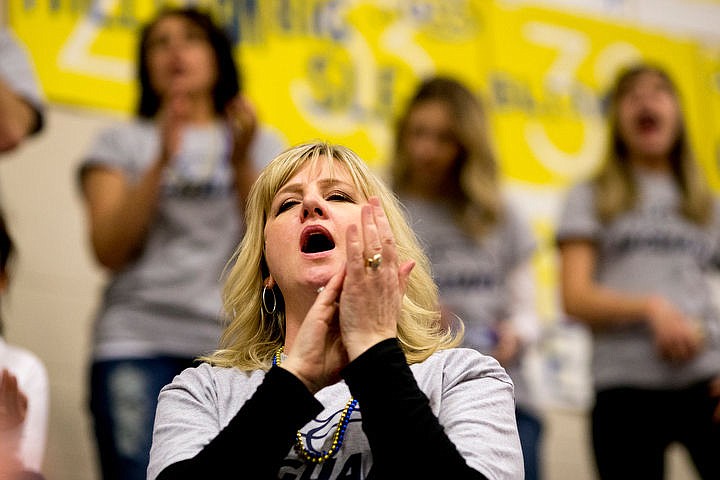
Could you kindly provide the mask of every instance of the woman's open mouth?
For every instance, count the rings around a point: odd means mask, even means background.
[[[309,254],[318,253],[331,250],[335,248],[335,243],[333,237],[327,229],[319,225],[312,225],[304,229],[301,235],[300,244],[301,253]]]
[[[650,111],[643,111],[636,117],[635,122],[637,129],[641,132],[646,133],[653,132],[659,128],[660,122],[660,118],[654,113]]]

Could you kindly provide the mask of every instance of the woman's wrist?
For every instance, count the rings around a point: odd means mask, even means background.
[[[345,342],[345,347],[348,354],[349,361],[351,362],[364,353],[379,343],[392,338],[396,338],[396,333],[382,334],[384,335],[379,334],[367,336],[360,339],[357,339],[351,342]]]
[[[642,316],[644,321],[652,327],[663,318],[662,312],[667,309],[668,302],[662,297],[658,295],[649,295],[644,301]]]
[[[310,393],[315,394],[320,388],[318,385],[302,373],[302,368],[294,362],[292,358],[288,358],[278,367],[290,372],[294,376],[301,382],[303,383]]]

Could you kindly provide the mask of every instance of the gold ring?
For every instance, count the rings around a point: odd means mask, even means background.
[[[366,259],[366,267],[370,267],[373,271],[378,269],[381,266],[382,262],[382,254],[378,253],[374,255],[373,256]]]

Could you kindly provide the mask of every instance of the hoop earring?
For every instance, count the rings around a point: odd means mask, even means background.
[[[265,314],[270,315],[274,315],[276,311],[277,307],[277,299],[275,293],[273,289],[263,285],[263,289],[261,294],[261,298],[262,308]],[[268,308],[268,291],[272,298],[272,308]]]

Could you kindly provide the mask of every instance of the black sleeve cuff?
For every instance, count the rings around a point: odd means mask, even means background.
[[[378,373],[377,369],[387,365],[388,360],[393,363],[406,365],[406,360],[403,352],[399,345],[397,338],[389,338],[378,343],[367,350],[346,366],[341,373],[341,375],[349,385],[371,379]]]

